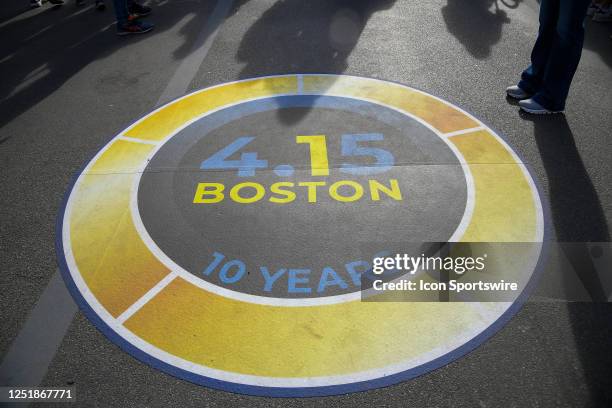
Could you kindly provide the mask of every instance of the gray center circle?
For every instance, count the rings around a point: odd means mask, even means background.
[[[145,229],[158,248],[177,265],[198,278],[223,288],[247,294],[275,298],[304,298],[325,297],[359,291],[359,281],[355,273],[364,272],[373,256],[384,251],[400,250],[408,242],[445,242],[453,235],[464,215],[468,193],[464,171],[456,155],[436,133],[413,118],[389,108],[368,102],[339,97],[295,95],[246,102],[223,109],[203,117],[178,132],[159,148],[147,165],[140,179],[137,196],[138,211]],[[310,145],[296,142],[296,136],[325,136],[329,175],[313,175]],[[252,203],[237,202],[232,195],[232,188],[242,183],[255,183],[264,190],[262,198]],[[222,186],[223,190],[215,203],[195,203],[199,184]],[[270,199],[282,197],[271,188],[278,182],[290,183],[293,200],[280,203]],[[377,152],[384,151],[393,157],[393,165],[380,169],[377,163]],[[258,194],[260,188],[248,185],[236,194],[245,201]],[[383,135],[361,137],[357,150],[347,148],[352,135]],[[355,184],[364,191],[356,201],[338,201],[338,197],[356,196]],[[401,194],[401,200],[379,188],[377,197],[372,186],[383,186]],[[202,165],[212,157],[223,157],[223,166]],[[249,140],[238,149],[227,148],[239,140]],[[253,169],[240,169],[246,162],[258,164]],[[314,199],[311,188],[301,184],[316,182]]]

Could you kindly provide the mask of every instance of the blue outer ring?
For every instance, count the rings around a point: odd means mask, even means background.
[[[510,307],[493,323],[478,335],[466,343],[442,356],[417,367],[385,377],[352,383],[317,387],[268,387],[248,385],[219,380],[195,374],[168,364],[142,351],[121,337],[100,318],[83,297],[73,280],[64,255],[62,235],[64,216],[68,200],[76,182],[91,159],[73,176],[64,196],[56,222],[56,236],[55,243],[58,266],[69,291],[81,310],[100,332],[126,352],[150,366],[181,379],[197,384],[229,392],[255,396],[280,397],[307,397],[328,396],[369,390],[393,385],[416,377],[449,364],[477,348],[505,325],[520,309],[539,280],[544,262],[548,255],[548,247],[546,238],[550,236],[549,207],[542,195],[542,191],[528,166],[523,163],[536,188],[543,209],[543,241],[539,259],[527,285]],[[404,86],[400,82],[384,81]],[[97,151],[96,156],[108,143],[108,142]],[[243,80],[251,80],[265,77],[256,77]],[[354,77],[370,79],[376,78],[361,77],[352,75]],[[331,75],[329,74],[311,74],[307,75]]]

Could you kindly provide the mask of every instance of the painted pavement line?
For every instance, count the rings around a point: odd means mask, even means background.
[[[60,273],[56,271],[31,312],[20,332],[13,342],[0,366],[0,386],[34,386],[39,385],[46,373],[49,365],[73,319],[78,309],[67,289]]]

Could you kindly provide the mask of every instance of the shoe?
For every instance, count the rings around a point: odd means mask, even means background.
[[[130,20],[130,21],[117,29],[117,35],[122,36],[134,34],[142,34],[148,32],[152,30],[154,26],[153,24],[141,21]]]
[[[64,0],[48,0],[49,3],[53,5],[63,5],[65,3]]]
[[[508,96],[514,99],[521,100],[529,98],[533,95],[525,91],[517,85],[507,87],[506,92]]]
[[[601,9],[598,4],[591,3],[587,10],[587,16],[593,16],[601,10]]]
[[[102,11],[106,9],[106,5],[104,1],[102,0],[96,0],[95,3],[95,7],[98,11]]]
[[[129,14],[136,18],[138,18],[143,17],[148,15],[152,12],[152,8],[147,6],[142,5],[135,2],[132,2],[130,6],[128,8]]]
[[[561,110],[556,111],[552,110],[548,110],[532,99],[520,100],[519,103],[520,109],[528,113],[535,114],[550,114],[560,113],[564,112]]]
[[[604,10],[602,9],[598,12],[593,15],[593,21],[600,22],[608,22],[612,21],[612,9],[609,8]]]
[[[42,7],[42,0],[30,0],[30,7],[33,8],[37,8]]]

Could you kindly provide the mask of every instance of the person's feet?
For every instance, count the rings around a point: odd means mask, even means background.
[[[591,4],[587,10],[587,16],[593,16],[602,9],[600,7],[598,4],[592,3]]]
[[[135,2],[133,2],[128,8],[130,15],[134,17],[134,18],[138,18],[143,17],[148,15],[152,12],[152,8],[147,6],[142,5]]]
[[[532,95],[525,91],[517,85],[507,87],[506,92],[508,96],[514,99],[521,100],[531,97],[531,96]]]
[[[562,110],[554,111],[556,110],[550,110],[544,107],[534,100],[530,98],[519,101],[519,105],[521,110],[528,113],[541,115],[544,114],[549,114],[562,113]]]
[[[609,7],[605,9],[601,9],[594,14],[593,17],[593,21],[600,22],[608,22],[612,21],[612,7]]]
[[[123,25],[118,27],[117,31],[117,35],[122,36],[134,34],[142,34],[151,31],[155,25],[142,21],[132,20],[127,23]]]

